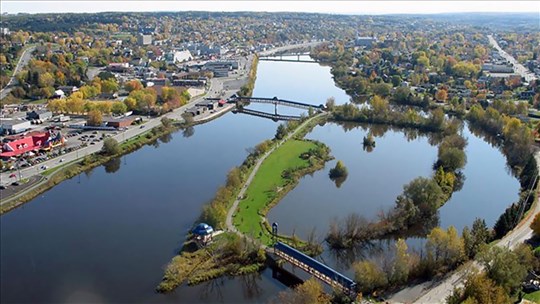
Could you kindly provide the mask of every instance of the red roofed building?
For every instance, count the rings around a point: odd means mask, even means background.
[[[0,157],[5,158],[22,155],[27,152],[32,151],[43,149],[51,149],[51,148],[64,143],[64,139],[60,133],[52,136],[49,131],[44,132],[36,132],[30,133],[24,136],[12,137],[12,140],[3,144],[1,148]]]

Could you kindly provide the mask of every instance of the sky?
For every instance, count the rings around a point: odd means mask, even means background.
[[[131,0],[109,1],[105,0],[83,1],[78,0],[74,1],[38,1],[22,0],[16,1],[0,0],[0,12],[5,13],[51,13],[70,12],[85,13],[111,11],[229,11],[308,12],[343,14],[386,14],[409,13],[435,13],[458,12],[535,12],[540,14],[540,1],[225,1],[221,0],[209,1],[153,1]]]

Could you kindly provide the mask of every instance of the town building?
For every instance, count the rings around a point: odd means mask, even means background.
[[[129,63],[109,63],[107,67],[107,70],[111,72],[117,72],[122,73],[127,71],[128,69],[129,71]]]
[[[229,72],[234,69],[238,69],[238,61],[230,60],[217,60],[215,61],[209,61],[204,65],[204,69],[208,71],[211,71],[214,75],[214,77],[227,77],[229,76]]]
[[[35,111],[27,112],[27,119],[32,119],[47,120],[51,118],[52,118],[53,114],[51,111],[43,110],[33,110]]]
[[[42,150],[49,150],[57,146],[64,144],[64,139],[61,133],[51,133],[49,130],[44,132],[34,132],[23,136],[19,136],[10,138],[6,138],[7,142],[3,143],[0,154],[0,157],[4,159],[21,155],[27,152]]]
[[[512,73],[514,72],[513,67],[505,65],[499,64],[485,64],[482,66],[482,70],[487,72],[494,73]]]
[[[129,117],[115,118],[106,119],[105,122],[107,126],[117,128],[121,128],[129,126],[135,121],[135,118],[130,116]]]
[[[29,121],[24,120],[6,119],[2,118],[1,120],[0,118],[0,133],[3,134],[15,134],[20,133],[25,131],[31,127],[31,122]]]
[[[365,37],[357,36],[355,40],[355,46],[360,47],[370,48],[373,44],[377,42],[377,39],[374,37]]]
[[[184,51],[174,51],[170,52],[165,55],[165,59],[168,64],[180,63],[183,62],[190,61],[194,58],[193,57],[190,52],[191,51],[186,50]]]
[[[206,84],[206,80],[204,79],[174,79],[172,83],[173,86],[177,86],[194,87],[198,87],[205,86]]]
[[[152,43],[152,35],[142,34],[140,34],[137,36],[138,40],[137,38],[138,45],[142,46],[147,45],[153,44]]]

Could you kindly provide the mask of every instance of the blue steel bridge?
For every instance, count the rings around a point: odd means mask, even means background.
[[[301,269],[334,288],[335,288],[349,295],[356,295],[356,284],[353,280],[324,264],[314,259],[290,246],[287,245],[281,242],[277,242],[274,246],[274,254],[284,260]]]

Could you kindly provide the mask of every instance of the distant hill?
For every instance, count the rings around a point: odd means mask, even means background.
[[[540,13],[485,13],[477,12],[475,13],[448,13],[428,15],[423,15],[424,18],[428,18],[436,20],[469,25],[476,26],[494,28],[505,30],[512,29],[513,31],[530,30],[535,28],[540,31]],[[490,3],[486,2],[486,6]]]

